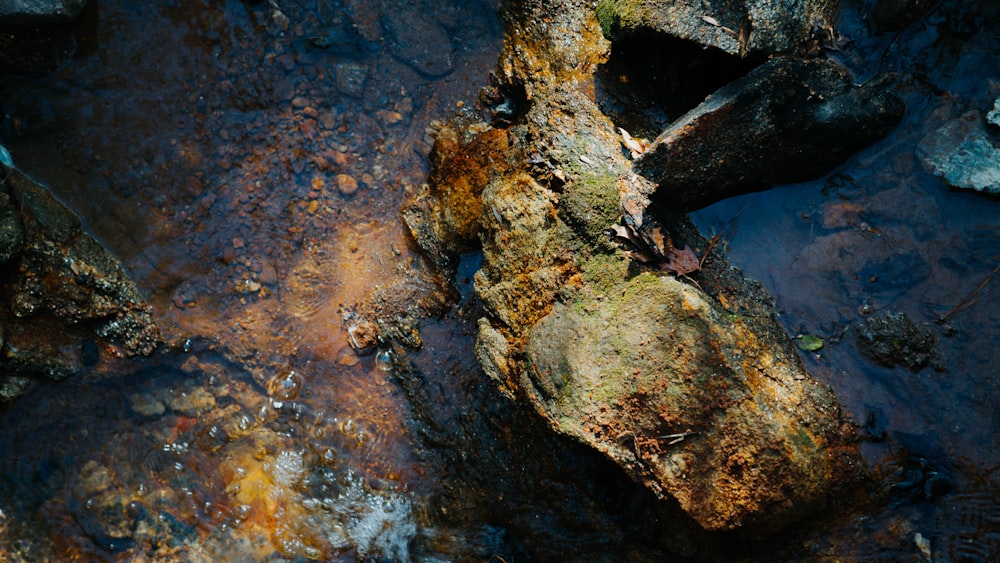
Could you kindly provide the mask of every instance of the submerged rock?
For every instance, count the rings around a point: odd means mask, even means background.
[[[797,182],[822,176],[859,149],[884,136],[901,118],[905,106],[894,95],[877,86],[852,84],[846,69],[831,61],[820,59],[807,60],[777,57],[709,96],[703,103],[675,121],[656,139],[636,165],[640,173],[658,184],[658,197],[683,206],[703,205],[740,193],[768,187],[773,184]]]
[[[3,357],[4,378],[43,375],[57,380],[78,373],[90,362],[87,351],[94,339],[103,339],[120,346],[124,354],[129,356],[150,354],[162,340],[152,310],[116,259],[99,243],[83,231],[79,218],[52,196],[48,191],[15,168],[0,166],[5,179],[3,199],[8,205],[0,211],[0,226],[10,275],[0,287],[0,292],[6,305],[0,316],[4,336]],[[13,399],[14,394],[4,394],[3,400]]]
[[[622,148],[623,137],[593,99],[593,71],[608,49],[593,11],[568,2],[510,3],[505,44],[498,71],[501,91],[523,93],[521,107],[507,120],[515,124],[464,143],[443,140],[435,145],[434,161],[469,164],[437,167],[424,193],[409,208],[408,220],[418,242],[447,267],[456,251],[478,235],[484,261],[473,281],[486,315],[480,319],[476,356],[498,389],[513,400],[529,406],[551,429],[600,451],[660,497],[675,499],[694,521],[707,530],[773,531],[826,503],[837,484],[856,479],[859,459],[833,394],[806,374],[787,335],[776,324],[762,290],[713,255],[692,265],[683,282],[654,265],[635,265],[604,232],[623,220],[638,233],[665,226],[678,245],[685,242],[703,256],[708,245],[685,219],[670,210],[648,208],[652,182],[634,174]]]
[[[952,188],[972,190],[994,196],[1000,196],[1000,148],[987,131],[980,112],[973,110],[947,123],[923,139],[918,147],[918,152],[926,169],[944,180]]]
[[[929,331],[913,322],[905,313],[884,313],[869,318],[860,326],[857,334],[861,349],[866,356],[877,363],[887,367],[901,365],[913,371],[918,371],[927,365],[934,356],[935,338]]]
[[[386,38],[391,54],[415,70],[432,77],[444,76],[453,70],[453,49],[449,35],[420,2],[389,0],[381,0],[381,10]]]

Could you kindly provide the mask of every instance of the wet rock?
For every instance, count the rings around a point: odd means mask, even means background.
[[[484,262],[473,283],[486,314],[480,321],[475,355],[499,391],[534,410],[549,427],[600,452],[661,497],[674,499],[703,529],[769,532],[822,505],[839,482],[854,479],[857,456],[833,394],[806,374],[788,337],[776,324],[762,290],[713,257],[690,272],[699,285],[683,282],[659,269],[633,264],[610,240],[604,230],[623,219],[623,207],[638,231],[657,221],[667,226],[674,237],[704,251],[706,243],[682,216],[640,200],[653,189],[652,182],[634,174],[622,148],[622,137],[591,96],[592,72],[608,48],[592,11],[569,1],[509,4],[504,52],[499,64],[500,90],[523,92],[524,110],[503,133],[503,143],[452,143],[451,148],[470,163],[492,163],[488,174],[455,168],[470,185],[454,197],[443,197],[454,177],[443,173],[432,177],[424,199],[415,204],[430,227],[413,229],[418,240],[446,234],[480,238]],[[478,209],[478,223],[444,220],[450,216],[473,220]]]
[[[17,214],[17,210],[7,193],[0,193],[0,265],[7,263],[21,248],[24,241],[24,232]]]
[[[641,174],[659,184],[657,196],[674,203],[691,207],[707,204],[732,195],[764,188],[776,183],[790,183],[819,177],[844,161],[854,152],[882,137],[899,121],[905,108],[896,96],[875,85],[855,86],[844,68],[829,60],[804,60],[780,57],[772,59],[749,74],[712,94],[700,105],[675,121],[654,142],[638,162],[637,168]]]
[[[491,129],[474,135],[468,140],[461,140],[456,126],[445,126],[437,132],[431,155],[432,170],[427,183],[421,186],[416,195],[403,209],[403,217],[416,241],[438,267],[447,271],[454,270],[459,254],[478,245],[479,222],[482,211],[480,197],[488,181],[500,173],[505,164],[495,160],[497,155],[503,155],[508,147],[506,131]]]
[[[349,56],[358,56],[364,48],[363,39],[350,22],[345,21],[339,24],[323,26],[314,30],[307,38],[308,43],[315,48],[326,50],[338,55]]]
[[[453,49],[450,38],[445,30],[432,16],[422,2],[413,2],[409,0],[381,0],[381,10],[386,38],[390,52],[397,58],[415,70],[432,77],[442,76],[450,73],[453,69]]]
[[[988,123],[996,127],[1000,127],[1000,97],[994,103],[993,107],[988,113],[986,117]]]
[[[343,63],[335,65],[336,81],[338,90],[343,94],[357,98],[361,98],[364,95],[365,85],[369,68],[367,65],[356,63]]]
[[[765,55],[777,53],[793,53],[803,43],[810,39],[815,25],[834,21],[838,4],[838,0],[784,0],[777,2],[766,0],[748,0],[707,2],[699,0],[658,0],[642,2],[631,0],[600,0],[597,4],[597,16],[606,35],[613,39],[643,30],[652,30],[734,54],[745,55]]]
[[[14,168],[1,167],[5,175],[4,195],[17,209],[14,218],[0,213],[0,224],[6,225],[6,247],[13,252],[10,262],[17,261],[17,269],[0,287],[8,308],[0,313],[5,336],[3,348],[5,370],[12,376],[40,375],[59,380],[84,370],[84,344],[93,340],[94,335],[120,345],[123,353],[129,356],[150,354],[162,340],[153,318],[152,310],[119,264],[104,247],[84,232],[79,219],[44,188]],[[22,231],[23,242],[17,246],[15,222]]]
[[[877,363],[887,367],[901,365],[913,371],[917,371],[928,365],[934,354],[935,338],[929,331],[913,322],[905,313],[886,312],[868,318],[858,329],[859,344],[864,354]]]
[[[977,111],[973,110],[947,123],[923,139],[918,147],[918,153],[925,168],[932,173],[942,178],[946,184],[953,188],[973,190],[993,196],[1000,196],[1000,148],[986,130],[981,114]]]
[[[1,0],[0,5],[0,26],[7,27],[23,27],[47,24],[66,23],[76,19],[86,3],[86,0]]]

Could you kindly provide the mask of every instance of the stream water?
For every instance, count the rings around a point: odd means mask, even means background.
[[[0,414],[0,557],[6,560],[213,561],[288,560],[700,560],[673,535],[655,499],[599,456],[554,436],[538,436],[531,417],[512,408],[482,378],[472,356],[476,310],[468,282],[479,258],[470,254],[459,271],[460,301],[422,326],[423,348],[404,359],[390,348],[358,357],[344,328],[374,293],[397,294],[402,301],[435,301],[433,274],[412,247],[399,217],[399,208],[426,175],[433,120],[474,109],[501,47],[494,0],[427,2],[342,0],[140,2],[91,0],[77,31],[78,51],[66,66],[42,79],[3,78],[1,140],[20,168],[48,185],[125,264],[162,319],[168,350],[137,363],[105,358],[81,379],[39,387]],[[733,539],[732,556],[880,560],[921,560],[916,534],[930,540],[934,561],[986,561],[1000,550],[997,346],[1000,227],[995,201],[950,190],[923,169],[914,150],[925,134],[969,109],[987,110],[1000,92],[997,12],[945,1],[903,34],[875,33],[864,27],[860,1],[846,7],[844,32],[857,46],[841,55],[861,79],[889,70],[909,109],[899,129],[822,180],[726,200],[692,215],[705,234],[721,233],[728,259],[768,286],[788,332],[822,337],[826,346],[802,356],[811,372],[833,386],[848,411],[873,433],[863,450],[876,481],[892,489],[891,500],[762,545]],[[854,333],[866,317],[888,310],[902,312],[936,336],[932,365],[918,371],[878,366],[860,354]],[[433,412],[414,412],[413,404],[437,404]]]

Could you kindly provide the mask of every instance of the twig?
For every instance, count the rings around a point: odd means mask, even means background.
[[[963,300],[951,310],[947,313],[939,318],[937,322],[939,324],[946,322],[951,316],[975,302],[975,298],[981,290],[983,290],[992,279],[992,277],[1000,271],[1000,264],[998,264]]]
[[[715,235],[712,239],[701,259],[699,263],[699,268],[702,268],[710,253],[714,248],[717,244],[720,239],[722,233],[720,232]]]
[[[663,440],[669,440],[666,445],[672,445],[683,441],[686,437],[698,434],[700,432],[694,431],[688,431],[684,432],[659,436],[658,435],[658,439]]]

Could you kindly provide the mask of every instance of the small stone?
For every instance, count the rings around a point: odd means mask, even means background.
[[[338,189],[342,195],[352,195],[358,190],[358,182],[351,176],[347,174],[338,174],[337,179]]]
[[[142,393],[138,393],[130,396],[130,401],[133,412],[142,416],[158,416],[163,414],[166,409],[164,403],[157,398],[149,394]]]
[[[237,237],[233,239],[232,244],[233,248],[239,249],[245,247],[245,242],[239,237]]]
[[[309,100],[301,96],[297,96],[292,99],[292,107],[301,109],[309,106]]]
[[[392,125],[398,123],[403,119],[403,115],[397,111],[384,110],[380,110],[376,112],[377,118],[385,124],[388,125]]]
[[[261,270],[259,276],[261,282],[267,285],[273,286],[278,282],[278,278],[276,270],[269,262],[263,262],[261,265]]]
[[[319,203],[317,200],[313,199],[313,200],[309,202],[307,209],[308,213],[311,214],[315,214],[319,207]]]

